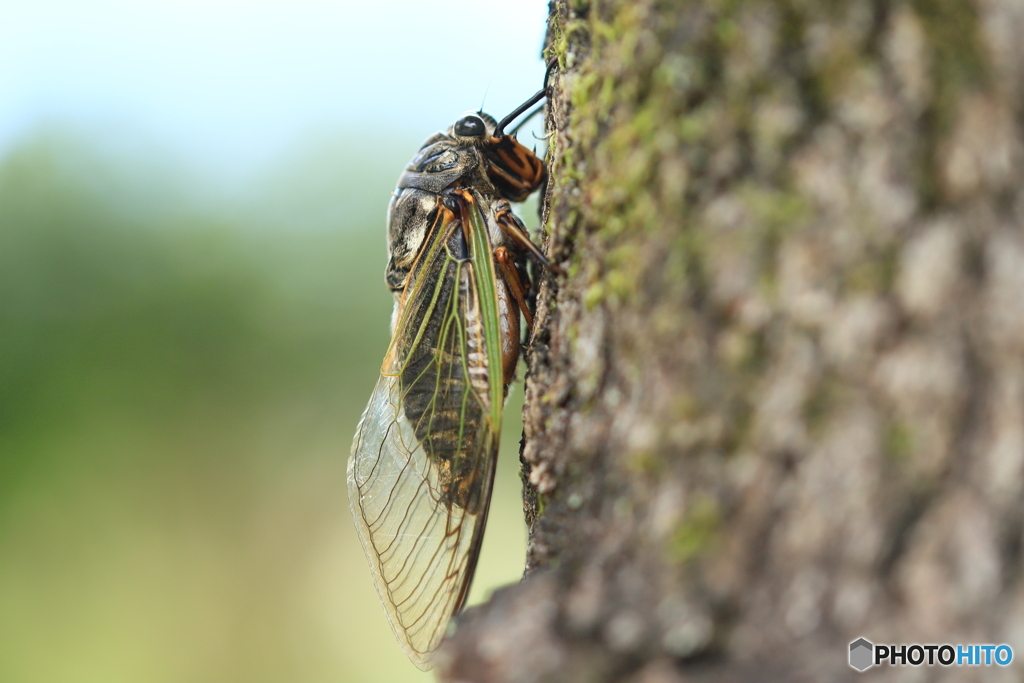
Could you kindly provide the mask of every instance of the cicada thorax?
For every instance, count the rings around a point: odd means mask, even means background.
[[[409,268],[423,244],[427,226],[431,223],[445,190],[458,186],[470,188],[486,199],[491,207],[503,203],[496,200],[522,201],[543,182],[546,171],[542,161],[512,136],[502,133],[495,134],[496,121],[487,114],[480,112],[463,117],[445,132],[436,134],[427,140],[402,173],[388,209],[388,242],[390,257],[387,274],[388,285],[397,292],[404,284]],[[510,241],[497,233],[494,237],[496,248]],[[522,245],[516,244],[516,252],[522,251]]]

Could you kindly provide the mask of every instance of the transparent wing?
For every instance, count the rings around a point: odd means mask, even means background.
[[[477,281],[460,220],[441,206],[400,303],[391,346],[376,387],[357,429],[348,466],[349,498],[358,533],[372,571],[376,588],[396,636],[412,661],[422,669],[429,668],[429,656],[442,639],[448,619],[464,603],[475,566],[487,514],[500,426],[491,409],[489,355],[481,318],[492,307],[481,307]]]

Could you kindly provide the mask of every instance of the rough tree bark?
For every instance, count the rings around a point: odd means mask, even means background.
[[[548,110],[550,179],[544,204],[549,249],[566,274],[540,276],[537,320],[528,357],[523,459],[530,538],[526,578],[462,617],[440,656],[440,678],[449,681],[834,681],[872,675],[874,680],[1020,680],[1020,656],[1008,668],[884,667],[860,675],[847,666],[847,645],[861,635],[876,643],[1010,643],[1024,656],[1024,584],[1021,580],[1024,463],[1024,4],[1016,0],[554,0],[545,56],[557,58]]]

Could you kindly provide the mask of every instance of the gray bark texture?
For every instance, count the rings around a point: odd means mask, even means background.
[[[555,60],[547,113],[550,176],[543,208],[548,251],[565,272],[538,273],[537,317],[528,352],[523,458],[529,540],[526,578],[461,616],[438,658],[441,680],[480,683],[750,681],[1004,681],[1024,679],[1024,585],[1021,562],[1024,496],[1024,4],[1018,0],[554,0],[544,57]],[[878,667],[860,675],[847,665],[849,642],[862,636],[875,643],[1008,643],[1018,654],[1009,667]]]

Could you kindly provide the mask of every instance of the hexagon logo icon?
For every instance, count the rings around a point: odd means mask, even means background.
[[[873,644],[869,641],[863,638],[859,638],[849,644],[849,665],[858,671],[862,672],[873,665]]]

